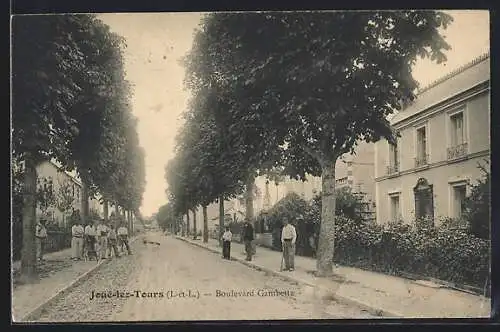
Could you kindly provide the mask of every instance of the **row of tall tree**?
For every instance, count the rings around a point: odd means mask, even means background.
[[[305,180],[306,174],[322,177],[322,210],[317,267],[319,276],[332,275],[335,223],[335,163],[344,153],[353,153],[358,141],[373,142],[383,138],[393,143],[396,136],[386,117],[413,101],[418,86],[412,75],[412,68],[419,57],[441,62],[446,60],[444,51],[450,48],[441,35],[441,29],[445,28],[453,19],[441,11],[408,11],[327,12],[212,13],[205,16],[195,36],[193,46],[185,61],[186,85],[193,95],[185,115],[185,124],[179,135],[175,158],[167,165],[166,174],[170,201],[176,213],[184,213],[217,200],[221,203],[244,189],[247,193],[247,218],[254,217],[250,193],[256,176],[270,173]],[[224,211],[221,207],[221,226]]]
[[[144,153],[139,145],[136,127],[137,123],[131,112],[131,87],[125,76],[123,53],[125,45],[123,38],[111,32],[108,26],[94,16],[95,15],[42,15],[13,17],[12,62],[12,150],[13,158],[21,164],[23,169],[22,204],[23,241],[21,272],[23,280],[30,281],[37,277],[34,242],[36,215],[37,167],[46,160],[55,160],[67,171],[76,170],[82,182],[82,218],[85,223],[89,213],[88,196],[99,193],[103,200],[105,216],[108,216],[108,202],[123,208],[129,218],[140,207],[145,183]]]

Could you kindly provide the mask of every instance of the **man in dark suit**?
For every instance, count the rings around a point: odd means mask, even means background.
[[[252,247],[252,242],[254,239],[254,232],[253,227],[247,218],[243,226],[243,239],[245,246],[246,256],[246,260],[251,262],[253,250]]]

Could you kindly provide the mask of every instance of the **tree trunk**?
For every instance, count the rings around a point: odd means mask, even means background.
[[[136,216],[134,212],[134,211],[129,212],[131,213],[132,227],[132,231],[135,232],[135,224]]]
[[[255,235],[256,228],[254,216],[254,195],[255,179],[254,177],[250,177],[247,182],[246,185],[246,189],[245,200],[246,206],[245,210],[246,210],[245,216],[246,214],[246,219],[251,223],[253,227],[254,233]],[[256,253],[256,243],[254,239],[251,244],[252,250],[252,254],[255,255]]]
[[[204,243],[208,243],[208,221],[207,210],[207,206],[203,206],[203,241]]]
[[[105,221],[108,222],[109,220],[109,209],[108,202],[109,201],[105,200],[103,202],[103,212]]]
[[[129,211],[131,223],[132,232],[135,232],[135,216],[133,211]]]
[[[196,209],[194,209],[192,210],[193,214],[193,230],[194,234],[193,238],[196,239],[197,237],[197,222]]]
[[[89,201],[88,186],[85,180],[82,179],[81,203],[82,213],[81,213],[83,225],[94,222],[89,218]]]
[[[186,221],[187,227],[185,228],[187,228],[186,232],[186,236],[189,237],[190,233],[190,222],[189,209],[186,214]]]
[[[128,215],[128,211],[124,210],[123,211],[123,217],[126,222],[128,230],[129,230],[129,231],[130,236],[132,231],[131,226],[130,219]]]
[[[36,259],[35,236],[36,214],[36,203],[37,175],[35,163],[27,155],[25,162],[24,186],[23,199],[23,211],[22,220],[23,232],[21,256],[21,272],[20,281],[23,283],[29,283],[34,282],[37,278]]]
[[[224,230],[225,215],[224,210],[224,197],[221,195],[219,198],[219,237],[218,235],[219,244],[222,248],[222,237]]]
[[[245,213],[246,217],[250,223],[254,226],[254,230],[255,229],[254,220],[254,212],[253,199],[254,193],[255,179],[251,176],[247,181],[246,185],[245,202],[245,207],[246,211]]]
[[[130,225],[132,233],[134,232],[134,225],[133,220],[132,213],[129,209],[129,211],[127,211],[129,220],[130,221]]]
[[[335,165],[336,161],[335,159],[322,168],[322,209],[320,229],[317,258],[317,268],[318,276],[321,277],[331,276],[333,273],[333,264],[335,232]]]

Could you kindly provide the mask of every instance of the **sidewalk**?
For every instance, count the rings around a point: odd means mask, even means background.
[[[13,262],[12,267],[12,320],[16,322],[23,321],[24,317],[38,308],[61,292],[66,290],[91,273],[101,265],[110,260],[103,260],[96,264],[96,261],[71,261],[71,248],[56,252],[45,254],[44,257],[46,261],[39,267],[39,275],[40,279],[37,283],[31,284],[16,284],[14,276],[18,275],[20,268],[20,261]],[[136,237],[130,239],[131,243],[137,239]]]
[[[324,294],[341,302],[359,306],[375,314],[390,318],[457,318],[490,317],[490,299],[441,287],[432,283],[415,281],[359,269],[341,266],[334,267],[335,277],[328,279],[316,278],[311,272],[316,269],[316,260],[307,257],[295,256],[295,272],[279,272],[282,253],[258,246],[256,254],[251,262],[244,261],[244,245],[232,242],[231,251],[232,258],[252,267],[271,273],[280,275],[297,282],[320,288]],[[179,239],[221,254],[221,249],[218,245],[218,241],[212,239],[206,244],[199,240],[193,240],[176,236]]]

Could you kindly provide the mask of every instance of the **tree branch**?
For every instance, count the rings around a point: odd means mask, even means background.
[[[306,144],[301,144],[302,149],[307,153],[318,161],[322,167],[326,164],[326,161],[322,153],[313,149]]]

